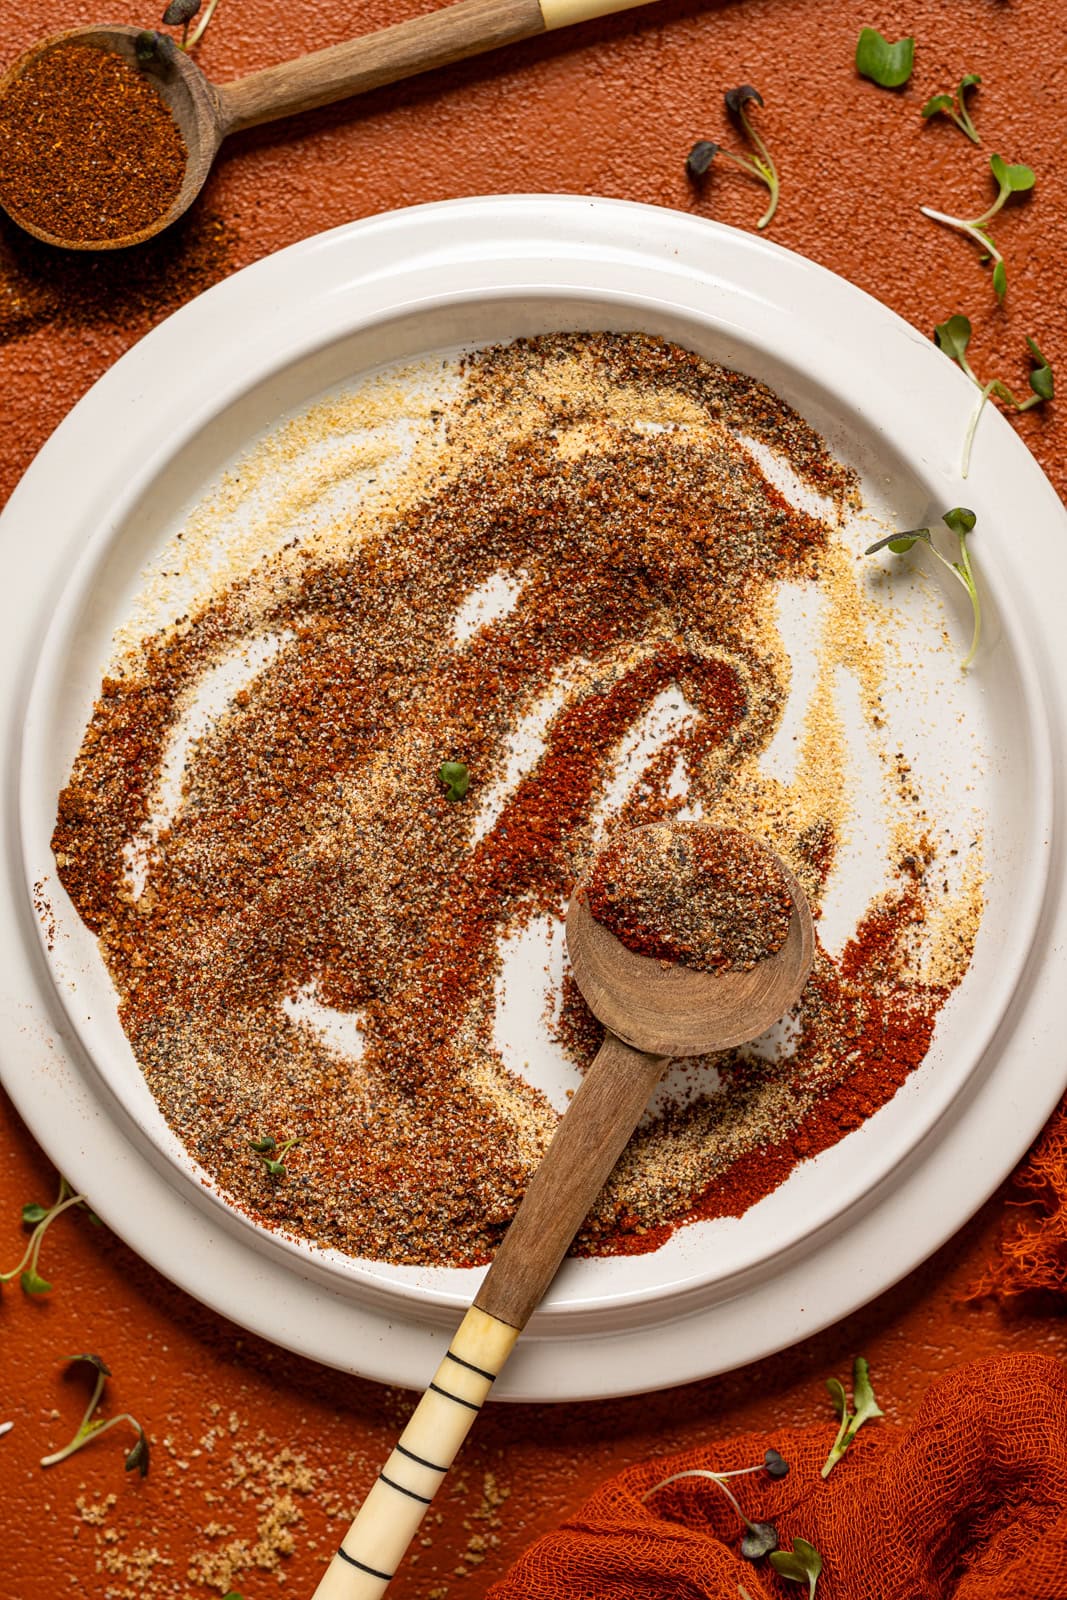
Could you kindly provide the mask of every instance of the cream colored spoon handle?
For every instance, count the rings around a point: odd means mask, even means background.
[[[629,1140],[667,1061],[643,1054],[608,1033],[534,1175],[472,1308],[468,1311],[434,1377],[315,1592],[314,1600],[378,1600],[385,1590],[527,1320],[549,1286],[568,1247]]]
[[[473,1307],[465,1316],[429,1386],[316,1589],[313,1600],[378,1600],[388,1585],[511,1350],[520,1332]]]
[[[586,19],[632,8],[650,0],[461,0],[380,31],[266,69],[216,88],[222,134],[319,107],[489,50]]]

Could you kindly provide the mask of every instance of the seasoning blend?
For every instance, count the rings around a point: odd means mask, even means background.
[[[749,971],[782,948],[788,935],[794,907],[789,886],[773,853],[758,852],[738,831],[675,823],[621,833],[597,856],[585,894],[592,917],[634,953],[703,971]]]
[[[123,238],[147,228],[164,215],[179,195],[186,169],[186,148],[175,120],[147,78],[127,58],[109,50],[74,42],[61,42],[33,58],[0,97],[0,202],[16,221],[62,241],[82,244]]]
[[[104,684],[60,804],[53,842],[59,875],[110,969],[129,1041],[166,1119],[230,1201],[266,1224],[363,1257],[462,1266],[489,1259],[559,1118],[546,1097],[507,1066],[495,1033],[505,948],[527,928],[559,926],[573,887],[615,833],[682,815],[765,836],[796,874],[817,916],[848,812],[843,733],[832,704],[835,673],[847,659],[878,729],[879,667],[837,521],[856,498],[856,483],[811,428],[765,386],[653,337],[586,332],[533,338],[471,354],[424,425],[426,446],[390,493],[327,538],[306,534],[310,462],[320,463],[325,507],[345,466],[339,439],[350,420],[340,400],[322,404],[303,451],[270,499],[278,533],[195,605],[176,600],[172,622],[125,645]],[[977,912],[944,897],[931,826],[909,780],[892,812],[902,865],[880,884],[840,953],[821,950],[791,1026],[776,1047],[743,1047],[688,1066],[688,1088],[644,1121],[588,1219],[576,1248],[605,1254],[653,1249],[687,1220],[742,1211],[883,1104],[926,1055],[938,1010],[967,965]],[[788,704],[790,664],[777,629],[782,581],[819,587],[826,601],[822,661],[789,779],[774,777],[763,759]],[[714,870],[694,893],[692,858],[669,869],[695,910],[684,939],[688,959],[715,963],[735,907]],[[570,984],[548,1030],[580,1069],[595,1054],[600,1031]],[[244,661],[242,684],[190,745],[175,743],[206,676]],[[614,799],[629,740],[664,698],[684,709]],[[821,497],[822,514],[795,507],[763,472],[747,440],[772,452]],[[743,885],[765,940],[782,933],[780,890],[771,879]],[[602,911],[626,930],[633,915],[623,850],[615,877],[597,876]],[[220,505],[261,494],[262,460],[254,456],[216,491]],[[176,748],[187,750],[180,800],[164,801],[160,774]],[[444,761],[463,762],[471,780],[465,799],[450,800],[437,777]],[[505,596],[478,627],[459,625],[472,596]],[[291,1147],[277,1176],[251,1146],[268,1138]],[[637,922],[656,933],[655,907],[640,906]]]

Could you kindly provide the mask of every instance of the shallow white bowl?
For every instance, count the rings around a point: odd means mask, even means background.
[[[56,799],[82,735],[114,628],[125,617],[141,570],[190,501],[261,432],[345,378],[411,354],[569,327],[636,329],[659,334],[764,379],[808,417],[863,474],[867,499],[897,525],[914,526],[963,501],[979,513],[973,544],[988,610],[984,652],[965,678],[949,651],[933,652],[892,712],[903,737],[961,794],[974,781],[987,826],[988,905],[971,973],[942,1015],[929,1059],[888,1106],[743,1217],[686,1227],[653,1255],[567,1263],[497,1388],[507,1398],[595,1397],[683,1381],[759,1357],[842,1315],[907,1272],[972,1213],[1024,1150],[1063,1089],[1048,961],[1065,940],[1052,767],[1063,746],[1063,647],[1052,597],[1063,573],[1067,518],[1039,469],[999,414],[984,415],[967,484],[956,473],[974,388],[935,348],[881,306],[824,270],[753,237],[663,210],[572,198],[513,197],[457,202],[394,214],[310,240],[236,275],[172,317],[118,363],[56,431],[0,519],[8,575],[2,640],[14,692],[5,706],[9,753],[22,746],[6,782],[3,1052],[4,1081],[45,1148],[119,1234],[175,1281],[235,1320],[308,1355],[382,1379],[420,1386],[481,1273],[358,1263],[258,1229],[208,1190],[156,1111],[116,1020],[113,993],[90,938],[55,883],[49,848]],[[46,881],[59,926],[49,950],[30,897]],[[926,601],[903,589],[901,614],[915,624]],[[968,730],[952,752],[958,714]]]

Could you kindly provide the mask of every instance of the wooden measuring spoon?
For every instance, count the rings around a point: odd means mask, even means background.
[[[814,956],[814,932],[808,904],[793,875],[778,861],[793,898],[793,913],[784,946],[748,971],[701,972],[636,955],[592,919],[580,885],[567,912],[567,942],[573,970],[587,1002],[610,1030],[562,1120],[483,1282],[434,1377],[315,1592],[314,1600],[375,1600],[382,1595],[525,1324],[547,1290],[573,1238],[631,1136],[669,1059],[726,1049],[762,1034],[798,999]],[[777,859],[767,846],[750,837],[749,848]]]
[[[112,51],[134,65],[166,103],[182,135],[188,156],[184,178],[176,199],[153,224],[122,237],[94,240],[57,238],[8,206],[0,173],[0,203],[25,230],[48,243],[81,250],[117,249],[144,242],[181,216],[200,192],[221,142],[228,134],[265,122],[307,111],[462,59],[580,21],[646,4],[649,0],[460,0],[453,4],[390,27],[220,85],[213,84],[169,36],[157,36],[157,50],[147,59],[138,58],[137,41],[144,38],[143,30],[121,25],[90,26],[50,35],[23,53],[0,79],[0,96],[31,64],[61,44],[73,43]]]

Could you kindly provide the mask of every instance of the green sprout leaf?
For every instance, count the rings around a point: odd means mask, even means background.
[[[137,33],[134,42],[135,55],[141,66],[151,66],[166,60],[168,51],[174,47],[169,37],[153,30],[142,30]]]
[[[958,562],[948,561],[934,546],[929,528],[918,529],[902,535],[893,535],[875,542],[864,553],[870,555],[887,548],[894,554],[904,554],[918,542],[927,543],[932,554],[965,589],[971,602],[973,622],[971,644],[962,666],[969,667],[977,650],[981,626],[980,600],[966,544],[966,538],[976,524],[976,514],[967,508],[956,507],[943,514],[942,521],[957,538],[960,558]],[[841,1446],[837,1456],[833,1454],[822,1470],[826,1477],[834,1462],[844,1452],[858,1428],[867,1417],[882,1414],[875,1405],[866,1362],[857,1357],[853,1379],[853,1401],[857,1415],[851,1419],[851,1433],[844,1388],[836,1378],[826,1381],[841,1427],[834,1449]]]
[[[830,1394],[838,1418],[843,1419],[847,1412],[847,1397],[843,1386],[840,1381],[835,1378],[826,1380],[826,1387]],[[870,555],[891,541],[885,540],[871,546],[865,553]]]
[[[942,519],[952,532],[956,533],[958,537],[962,537],[973,530],[977,520],[976,515],[972,510],[961,507],[956,507],[945,513]],[[865,1385],[867,1380],[867,1363],[863,1362],[863,1374]],[[855,1391],[856,1404],[862,1404],[859,1391]],[[864,1393],[868,1392],[865,1387]]]
[[[89,1353],[80,1353],[67,1358],[67,1364],[82,1363],[87,1364],[105,1377],[113,1376],[111,1370],[100,1355]]]
[[[1031,397],[1021,401],[1005,383],[995,378],[983,384],[971,368],[965,355],[971,332],[971,324],[966,317],[954,316],[935,328],[935,338],[939,347],[958,364],[979,390],[979,398],[966,432],[962,455],[961,472],[964,479],[968,476],[973,442],[982,412],[990,397],[994,396],[1017,412],[1027,411],[1053,398],[1054,382],[1051,366],[1032,339],[1026,336],[1033,366],[1030,376]]]
[[[892,534],[877,541],[865,549],[864,555],[871,555],[888,548],[893,554],[905,554],[919,541],[930,542],[930,529],[923,528],[910,531],[904,534]],[[837,1379],[827,1380],[827,1387],[830,1392],[839,1416],[843,1415],[846,1405],[845,1391]]]
[[[32,1229],[21,1258],[11,1270],[0,1274],[0,1286],[18,1277],[23,1291],[31,1297],[41,1297],[51,1292],[52,1286],[38,1271],[39,1256],[46,1232],[57,1217],[70,1208],[79,1206],[88,1209],[84,1195],[72,1193],[65,1179],[60,1177],[58,1197],[53,1205],[47,1208],[35,1202],[28,1203],[21,1208],[22,1225]]]
[[[720,148],[718,144],[707,140],[702,140],[693,145],[686,160],[686,171],[691,179],[697,179],[703,177],[709,170],[713,160]]]
[[[990,167],[1000,187],[1010,193],[1026,192],[1033,188],[1036,181],[1035,174],[1030,167],[1022,164],[1007,164],[999,154],[993,154],[990,159]]]
[[[272,1136],[267,1135],[255,1141],[247,1141],[250,1147],[259,1157],[262,1162],[266,1174],[272,1177],[282,1177],[286,1175],[285,1158],[289,1150],[301,1144],[302,1140],[297,1136],[289,1138],[279,1146]]]
[[[1052,401],[1054,394],[1054,378],[1051,365],[1041,352],[1035,340],[1027,335],[1026,340],[1034,365],[1029,376],[1030,388],[1040,401]]]
[[[808,1584],[810,1600],[815,1596],[817,1582],[822,1570],[822,1559],[818,1551],[807,1541],[799,1537],[794,1539],[792,1551],[775,1551],[770,1556],[770,1562],[776,1572],[791,1581]]]
[[[777,1549],[778,1545],[778,1533],[775,1525],[769,1522],[749,1523],[741,1544],[741,1554],[745,1559],[756,1562]]]
[[[997,153],[990,158],[990,167],[998,186],[997,198],[981,215],[966,220],[925,206],[920,207],[922,214],[939,224],[964,234],[980,250],[980,259],[983,264],[993,263],[992,279],[994,291],[999,299],[1003,299],[1007,286],[1007,277],[1001,254],[988,230],[988,225],[1013,193],[1021,193],[1033,188],[1036,176],[1030,167],[1020,164],[1009,164]]]
[[[183,31],[179,46],[183,51],[191,51],[202,37],[211,20],[219,0],[209,0],[208,6],[194,32],[190,35],[189,31],[190,23],[200,13],[203,0],[170,0],[163,14],[162,21],[166,26],[181,26]]]
[[[849,1411],[847,1403],[839,1410],[839,1404],[844,1395],[844,1388],[837,1379],[828,1380],[827,1384],[839,1419],[838,1433],[821,1473],[824,1478],[828,1477],[834,1466],[843,1456],[866,1421],[885,1415],[877,1405],[869,1375],[868,1364],[864,1358],[856,1357],[853,1369],[853,1411]],[[959,569],[938,555],[941,561],[960,577]],[[794,1541],[794,1554],[798,1544],[803,1541]],[[961,535],[961,552],[965,549]]]
[[[724,102],[731,119],[740,127],[755,153],[740,155],[710,140],[699,140],[691,149],[686,161],[686,172],[692,180],[697,181],[706,175],[715,157],[720,156],[763,184],[767,188],[770,198],[766,209],[756,225],[761,231],[771,222],[777,208],[779,192],[779,177],[769,149],[747,114],[746,105],[764,106],[764,101],[758,90],[751,85],[746,84],[724,92]]]
[[[912,35],[891,44],[877,29],[865,27],[860,32],[856,48],[855,65],[860,74],[882,87],[897,88],[906,84],[913,70],[915,41]]]
[[[460,802],[467,796],[470,784],[469,770],[464,763],[455,761],[445,761],[438,770],[438,779],[446,790],[446,798],[451,802]]]
[[[704,1469],[691,1469],[674,1474],[656,1484],[644,1494],[643,1499],[647,1500],[671,1483],[688,1478],[698,1478],[712,1481],[729,1502],[746,1529],[741,1546],[741,1555],[751,1561],[758,1561],[778,1546],[778,1529],[770,1522],[750,1522],[725,1480],[767,1471],[773,1477],[784,1477],[788,1471],[788,1466],[776,1450],[767,1450],[763,1461],[750,1467],[719,1473]]]
[[[980,138],[967,108],[966,99],[968,91],[981,85],[981,75],[967,72],[961,80],[955,94],[941,93],[934,96],[922,107],[921,115],[925,120],[944,113],[974,144],[980,144]]]
[[[125,1458],[126,1471],[138,1470],[143,1478],[148,1475],[149,1451],[147,1438],[139,1422],[130,1413],[122,1413],[103,1421],[95,1416],[112,1370],[101,1356],[90,1353],[82,1353],[68,1358],[69,1364],[79,1363],[86,1364],[96,1373],[95,1383],[87,1406],[73,1438],[66,1446],[41,1459],[40,1465],[45,1468],[58,1464],[92,1441],[121,1423],[127,1423],[136,1431],[137,1439]]]
[[[138,1471],[142,1478],[147,1477],[149,1469],[149,1447],[146,1435],[141,1431],[136,1441],[125,1457],[125,1471]]]
[[[966,360],[966,352],[972,333],[972,326],[969,319],[960,313],[949,317],[944,323],[937,324],[935,328],[935,338],[938,346],[965,370],[969,371]]]

